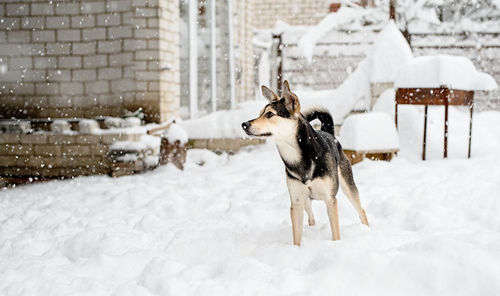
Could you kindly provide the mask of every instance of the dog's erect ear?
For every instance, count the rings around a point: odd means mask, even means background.
[[[297,96],[292,92],[290,90],[289,84],[287,80],[285,80],[283,86],[283,96],[285,100],[285,105],[288,110],[290,113],[296,115],[294,116],[299,116],[300,114],[300,104]]]
[[[262,93],[266,99],[270,102],[278,101],[279,99],[278,95],[272,91],[272,90],[267,87],[263,85],[262,84],[261,90],[262,88]]]

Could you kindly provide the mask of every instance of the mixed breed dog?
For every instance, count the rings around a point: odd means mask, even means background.
[[[314,216],[311,209],[311,199],[323,200],[326,204],[333,240],[340,240],[340,235],[337,200],[336,195],[340,186],[357,212],[362,224],[369,225],[365,212],[361,205],[358,190],[355,184],[350,162],[343,152],[340,144],[334,134],[334,124],[331,114],[324,109],[317,108],[301,113],[300,103],[297,95],[290,91],[289,83],[285,81],[283,87],[283,94],[281,98],[269,88],[262,86],[262,93],[269,102],[260,113],[259,117],[242,123],[243,129],[249,136],[268,137],[274,140],[285,167],[287,185],[291,201],[290,213],[291,217],[293,234],[293,241],[295,245],[300,245],[302,236],[304,209],[307,213],[309,226],[315,225]],[[309,122],[316,119],[321,120],[321,130],[315,130]]]

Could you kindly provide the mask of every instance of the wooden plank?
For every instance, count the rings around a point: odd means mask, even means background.
[[[448,105],[472,105],[473,101],[473,91],[459,90],[443,88],[398,88],[396,92],[396,102],[399,104],[424,105],[445,105],[445,101],[449,96]]]

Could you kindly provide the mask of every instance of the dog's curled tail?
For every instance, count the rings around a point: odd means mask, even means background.
[[[334,129],[334,124],[333,119],[329,111],[323,108],[317,108],[306,111],[304,114],[304,116],[308,122],[317,119],[321,121],[321,130],[325,132],[329,133],[333,135],[335,134]]]

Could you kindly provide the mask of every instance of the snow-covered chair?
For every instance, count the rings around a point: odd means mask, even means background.
[[[354,114],[346,118],[340,131],[340,139],[344,152],[353,164],[361,161],[365,158],[380,160],[391,160],[399,150],[399,141],[397,131],[391,117],[388,114],[380,112],[372,112],[368,113]]]
[[[493,77],[488,74],[477,71],[474,65],[470,59],[461,56],[441,55],[418,57],[403,65],[399,71],[395,81],[396,93],[395,118],[396,128],[398,120],[398,104],[424,105],[424,133],[422,159],[425,160],[427,119],[427,111],[429,105],[441,105],[445,107],[444,114],[444,158],[447,158],[448,126],[448,105],[467,106],[470,108],[470,113],[468,157],[470,158],[471,151],[472,125],[474,98],[474,91],[479,90],[492,90],[498,87]]]

